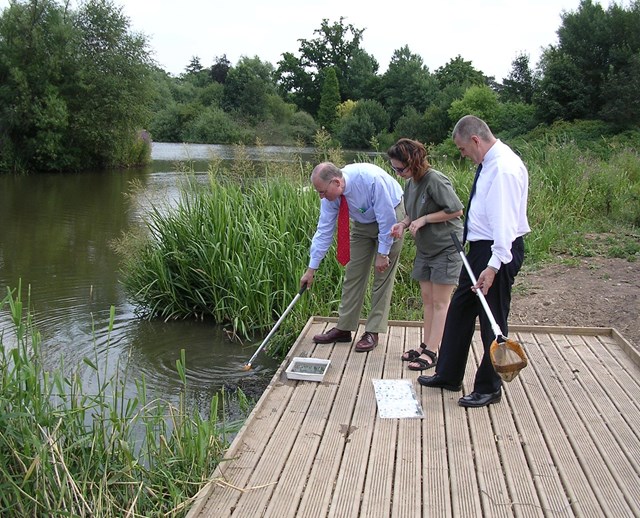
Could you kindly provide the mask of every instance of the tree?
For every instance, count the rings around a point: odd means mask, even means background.
[[[537,117],[544,122],[551,123],[557,120],[572,120],[582,118],[589,118],[590,111],[589,98],[589,88],[582,80],[582,74],[572,59],[561,51],[553,47],[549,47],[543,53],[541,62],[544,74],[534,95]]]
[[[394,124],[402,115],[407,108],[411,107],[420,113],[424,112],[427,107],[434,99],[437,93],[437,82],[423,62],[420,56],[411,52],[407,45],[394,52],[387,70],[381,80],[381,91],[380,100],[390,115],[391,123]]]
[[[144,37],[130,33],[127,18],[107,0],[88,0],[76,13],[49,0],[32,0],[24,3],[11,3],[0,18],[0,127],[4,136],[0,143],[0,167],[4,170],[45,170],[50,171],[92,169],[128,163],[140,129],[149,121],[149,106],[153,101],[151,76],[153,69]]]
[[[443,66],[437,69],[434,74],[438,87],[434,98],[424,113],[424,129],[426,133],[425,142],[439,143],[449,139],[451,130],[456,120],[452,120],[449,114],[449,109],[454,101],[462,98],[469,87],[487,85],[492,81],[482,73],[475,69],[470,61],[466,61],[458,55]]]
[[[488,84],[488,79],[484,74],[473,67],[471,61],[465,61],[459,54],[443,66],[437,69],[434,74],[441,90],[450,86],[455,86],[462,87],[463,91],[470,86]]]
[[[611,74],[604,84],[604,90],[608,93],[600,113],[603,120],[610,122],[622,129],[638,127],[640,119],[640,52],[630,59],[626,67],[622,67]]]
[[[512,63],[512,68],[507,78],[504,79],[502,88],[500,92],[501,99],[505,102],[520,102],[530,104],[532,103],[535,86],[534,74],[529,65],[529,55],[521,53],[517,56]]]
[[[498,101],[497,94],[487,86],[471,86],[465,93],[462,99],[453,101],[449,110],[449,115],[452,121],[457,121],[462,117],[468,114],[474,115],[482,119],[495,131],[501,129],[495,126],[496,118],[498,110]]]
[[[323,19],[320,29],[313,31],[320,36],[310,40],[300,39],[299,58],[291,53],[284,53],[276,70],[276,80],[283,95],[287,97],[301,109],[314,115],[318,113],[323,74],[326,68],[334,66],[340,87],[342,101],[352,98],[353,93],[362,90],[363,78],[367,69],[372,70],[377,68],[377,63],[370,57],[363,56],[360,46],[363,30],[357,29],[351,24],[345,24],[342,16],[339,21],[332,24],[327,19]]]
[[[540,92],[533,96],[540,117],[547,122],[560,119],[568,120],[604,117],[622,127],[629,126],[629,121],[624,111],[613,106],[633,106],[637,96],[637,90],[624,87],[625,83],[635,83],[635,72],[634,58],[640,51],[640,1],[634,0],[627,9],[614,3],[605,11],[600,4],[595,4],[590,0],[582,0],[576,12],[563,13],[561,26],[558,30],[559,44],[555,47],[551,46],[545,49],[541,63],[541,73]]]
[[[192,74],[196,74],[202,71],[203,67],[198,56],[193,56],[190,62],[185,69],[185,73],[188,75]]]
[[[264,118],[267,112],[267,96],[275,91],[275,85],[273,81],[273,67],[270,63],[261,61],[256,55],[254,58],[242,57],[234,68],[230,69],[224,85],[223,106],[226,111],[235,111],[244,117],[255,122]]]
[[[331,131],[338,117],[337,112],[337,108],[340,103],[340,94],[337,76],[334,67],[328,67],[325,72],[318,114],[318,123],[322,126]]]
[[[351,112],[342,119],[338,124],[337,136],[342,146],[352,149],[365,149],[370,147],[372,139],[388,129],[389,121],[389,116],[382,105],[377,101],[373,100],[359,100]]]
[[[225,83],[228,73],[231,68],[231,63],[227,58],[225,53],[222,57],[216,57],[214,63],[209,70],[209,75],[211,80],[221,84]]]

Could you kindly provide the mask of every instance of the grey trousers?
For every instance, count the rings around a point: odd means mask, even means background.
[[[374,274],[371,295],[371,310],[366,322],[365,331],[376,333],[383,333],[387,332],[389,310],[396,272],[398,267],[400,254],[403,243],[403,238],[395,239],[389,254],[390,266],[385,272],[379,273],[374,268],[378,247],[378,223],[363,224],[351,221],[350,248],[351,257],[350,262],[346,265],[337,328],[346,331],[353,331],[357,329],[372,269]],[[402,201],[396,208],[396,220],[401,221],[405,216],[404,204]]]

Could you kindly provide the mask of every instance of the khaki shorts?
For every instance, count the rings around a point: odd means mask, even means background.
[[[436,284],[457,285],[462,265],[462,259],[457,251],[449,252],[446,251],[436,256],[428,257],[419,253],[416,255],[412,272],[412,278],[418,281],[429,281]]]

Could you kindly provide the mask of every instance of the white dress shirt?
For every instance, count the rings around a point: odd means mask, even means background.
[[[514,240],[530,231],[527,216],[528,182],[528,172],[522,160],[505,144],[498,140],[485,155],[482,164],[482,170],[476,186],[476,191],[469,207],[467,241],[493,240],[491,259],[487,265],[497,268],[512,261],[511,247]]]

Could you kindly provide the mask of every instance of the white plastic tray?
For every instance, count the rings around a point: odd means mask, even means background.
[[[312,358],[294,357],[291,361],[285,372],[288,379],[312,381],[322,382],[331,360]]]

